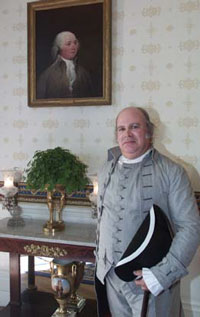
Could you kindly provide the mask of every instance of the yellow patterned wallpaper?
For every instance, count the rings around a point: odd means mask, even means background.
[[[114,145],[114,119],[118,112],[125,106],[134,105],[146,107],[149,111],[157,127],[155,144],[163,153],[167,154],[185,166],[192,180],[194,188],[200,190],[199,176],[200,168],[200,148],[199,144],[200,132],[199,118],[200,114],[200,40],[199,36],[200,24],[200,1],[195,0],[191,1],[171,0],[165,1],[151,0],[112,0],[112,106],[98,106],[43,108],[28,108],[27,100],[27,0],[1,0],[0,9],[0,60],[1,64],[0,83],[0,149],[0,168],[4,168],[16,166],[24,168],[36,150],[59,146],[68,148],[75,153],[88,164],[90,173],[96,172],[106,156],[106,149]]]

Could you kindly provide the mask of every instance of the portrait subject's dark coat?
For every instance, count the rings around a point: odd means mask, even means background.
[[[77,98],[90,97],[94,97],[94,94],[90,75],[83,67],[78,64],[77,63],[75,67],[76,73],[76,79],[72,87],[72,92],[69,88],[69,83],[66,72],[66,65],[64,61],[59,57],[58,57],[55,62],[46,69],[41,75],[37,83],[37,98],[40,99],[63,98]]]

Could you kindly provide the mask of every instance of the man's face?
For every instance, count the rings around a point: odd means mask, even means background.
[[[60,50],[60,54],[63,58],[71,60],[74,59],[77,54],[79,47],[79,43],[77,39],[74,34],[69,32],[66,36],[63,43],[62,48]]]
[[[117,122],[117,141],[122,153],[126,158],[131,159],[137,158],[143,154],[150,148],[151,144],[151,138],[149,137],[145,119],[143,114],[139,109],[129,108],[122,111],[119,115]]]

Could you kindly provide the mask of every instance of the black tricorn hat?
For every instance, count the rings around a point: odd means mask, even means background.
[[[170,247],[173,237],[173,233],[169,221],[167,217],[160,207],[153,205],[148,214],[137,231],[120,260],[115,267],[115,272],[119,278],[125,281],[133,281],[136,277],[132,272],[136,270],[140,270],[144,267],[149,268],[159,263],[162,259],[167,253]]]

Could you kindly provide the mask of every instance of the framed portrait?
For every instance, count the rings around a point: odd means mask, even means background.
[[[27,3],[28,23],[28,106],[33,107],[70,106],[99,105],[111,105],[111,0],[44,0]]]

